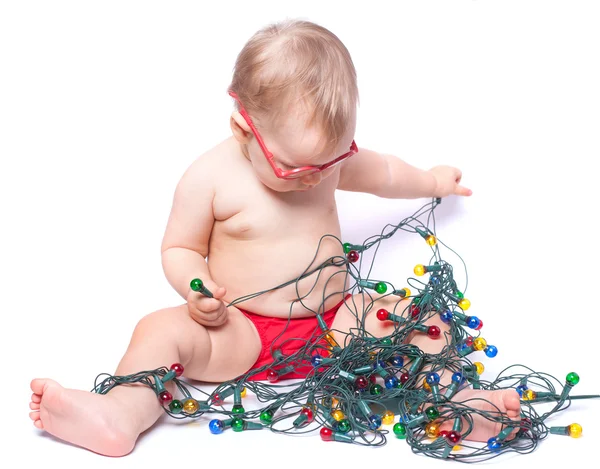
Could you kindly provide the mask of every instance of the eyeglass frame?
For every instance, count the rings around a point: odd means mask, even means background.
[[[278,167],[275,162],[273,153],[268,150],[265,143],[249,115],[245,109],[238,96],[235,92],[229,90],[228,94],[237,101],[240,107],[239,112],[249,126],[266,158],[278,178],[288,180],[292,180],[321,172],[334,166],[358,152],[358,147],[353,139],[349,151],[329,162],[317,166],[311,165],[303,166],[289,170],[284,170]]]

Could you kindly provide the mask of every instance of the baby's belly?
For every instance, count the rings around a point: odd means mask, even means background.
[[[304,232],[301,236],[270,237],[258,240],[248,240],[230,239],[213,244],[208,259],[209,270],[214,281],[227,289],[226,302],[233,302],[247,296],[252,297],[235,304],[238,307],[261,315],[277,317],[288,317],[291,311],[293,317],[311,317],[318,311],[325,312],[343,299],[343,292],[346,279],[344,265],[339,266],[340,261],[345,257],[339,241],[331,237],[323,239],[319,236],[307,237]],[[325,262],[333,259],[338,265],[319,268]],[[339,237],[339,228],[335,228],[333,233],[327,233]],[[313,274],[303,275],[317,269]],[[289,282],[287,286],[275,288]]]

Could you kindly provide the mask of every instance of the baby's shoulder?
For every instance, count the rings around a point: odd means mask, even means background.
[[[182,178],[182,182],[187,182],[195,184],[200,183],[211,183],[211,185],[219,181],[221,175],[225,172],[225,168],[229,167],[234,164],[236,148],[230,138],[228,138],[198,156],[189,166],[186,170]]]

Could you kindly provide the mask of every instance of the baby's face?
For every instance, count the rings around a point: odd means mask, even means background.
[[[327,163],[346,153],[350,148],[354,136],[356,125],[356,115],[352,118],[347,131],[335,149],[326,149],[323,133],[319,128],[307,125],[308,116],[304,113],[297,112],[289,117],[276,128],[260,129],[260,133],[268,150],[273,154],[275,165],[283,170],[289,170],[307,165],[316,166]],[[306,191],[316,186],[336,172],[339,165],[334,166],[321,172],[304,176],[297,179],[289,180],[278,178],[255,138],[252,138],[248,145],[248,156],[257,176],[262,183],[271,189],[279,192]]]

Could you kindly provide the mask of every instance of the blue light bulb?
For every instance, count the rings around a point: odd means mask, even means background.
[[[440,377],[438,373],[434,372],[427,374],[426,379],[427,384],[431,385],[435,385],[439,384],[440,380]]]
[[[400,368],[404,365],[404,360],[402,356],[398,355],[394,355],[390,360],[390,364],[395,367]]]
[[[398,380],[396,376],[390,375],[392,376],[389,376],[384,380],[386,388],[391,389],[395,388],[398,384]]]
[[[322,361],[322,357],[318,354],[312,355],[311,362],[314,367],[318,367],[321,363]]]
[[[376,430],[381,427],[382,421],[380,416],[376,414],[373,414],[369,416],[369,428],[372,430]]]
[[[461,372],[455,372],[452,376],[452,381],[458,384],[460,384],[464,382],[464,378]]]
[[[480,319],[475,316],[469,316],[467,320],[467,326],[472,329],[476,329],[480,324]]]
[[[528,389],[527,385],[523,384],[520,385],[516,387],[516,391],[517,391],[520,397],[524,396],[523,395],[523,392],[527,390]]]
[[[485,353],[488,357],[492,358],[496,356],[498,352],[498,350],[495,346],[491,345],[489,345],[484,349]]]
[[[385,365],[386,365],[384,361],[382,360],[376,360],[372,365],[374,370],[377,370],[378,367],[380,367],[383,369],[385,369]]]
[[[218,419],[214,419],[210,421],[209,425],[209,429],[212,434],[219,434],[223,432],[224,428],[223,422]]]
[[[449,310],[445,310],[445,311],[441,313],[441,319],[444,323],[448,324],[452,319],[453,315],[451,311]]]
[[[488,439],[487,445],[492,452],[497,452],[501,449],[502,445],[502,443],[495,437],[491,437],[493,438]]]

